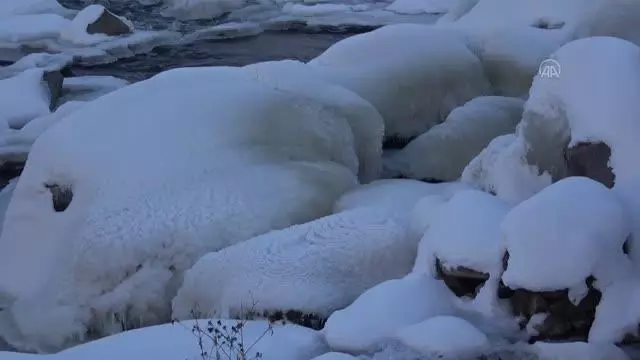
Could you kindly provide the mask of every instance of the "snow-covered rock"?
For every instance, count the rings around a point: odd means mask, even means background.
[[[446,183],[432,184],[410,179],[386,179],[375,181],[365,185],[360,186],[342,196],[336,203],[334,207],[334,212],[339,212],[357,208],[372,207],[382,208],[397,215],[397,219],[404,223],[409,217],[415,205],[421,199],[433,195],[438,195],[446,197],[451,197],[455,192],[468,188],[464,185],[459,183]]]
[[[39,355],[8,353],[0,352],[0,360],[75,360],[90,359],[94,360],[137,359],[172,360],[176,359],[197,360],[202,359],[201,351],[217,350],[212,340],[203,334],[202,339],[202,350],[199,345],[197,335],[200,331],[192,332],[195,326],[206,333],[209,320],[194,320],[171,324],[167,324],[129,331],[68,349],[53,355]],[[270,360],[306,360],[327,352],[328,348],[319,332],[293,325],[270,324],[262,321],[245,321],[243,327],[241,341],[248,358],[255,358],[257,353],[263,354],[259,359]],[[226,326],[230,334],[234,334],[230,328],[239,325],[237,321],[220,320],[220,324],[215,320],[211,320],[214,328],[223,331],[222,327]],[[222,345],[217,348],[235,359],[239,354],[239,342],[234,346]]]
[[[601,343],[571,342],[555,342],[551,343],[541,342],[537,342],[531,346],[537,351],[539,357],[544,360],[572,360],[576,359],[593,360],[631,360],[622,350],[613,344]]]
[[[163,16],[174,17],[183,20],[206,19],[210,19],[219,17],[230,11],[239,9],[244,7],[248,4],[248,0],[163,0],[166,6],[162,13]]]
[[[49,114],[51,105],[51,94],[43,79],[45,72],[40,69],[32,69],[23,72],[11,78],[0,80],[0,113],[0,133],[5,132],[10,128],[17,129],[21,128],[30,121],[37,117]]]
[[[92,45],[106,40],[111,36],[117,36],[131,34],[134,30],[134,25],[127,19],[113,14],[101,5],[90,5],[79,12],[67,27],[61,31],[60,35],[61,39],[75,44],[84,45]]]
[[[628,334],[633,339],[638,337],[637,330],[640,323],[640,307],[638,306],[640,299],[640,280],[636,278],[628,278],[616,282],[604,289],[602,293],[602,298],[596,310],[596,315],[592,326],[589,333],[589,341],[599,343],[615,343],[623,341]]]
[[[499,198],[511,204],[515,205],[531,197],[552,183],[552,179],[549,173],[539,171],[538,167],[527,162],[528,145],[524,139],[513,134],[509,134],[497,137],[466,166],[461,177],[461,182],[475,188],[495,194]]]
[[[392,173],[398,173],[403,176],[414,179],[423,179],[443,181],[453,181],[459,179],[465,167],[477,155],[497,136],[513,133],[522,116],[524,101],[520,99],[494,96],[476,98],[453,110],[447,117],[444,123],[435,126],[409,143],[406,147],[391,157],[386,165]]]
[[[386,136],[406,139],[417,136],[444,120],[453,109],[476,97],[489,94],[490,88],[478,59],[468,48],[463,40],[457,33],[416,24],[399,24],[387,26],[371,32],[350,37],[335,44],[308,64],[317,68],[333,81],[357,93],[376,107],[385,120]]]
[[[85,103],[81,101],[71,101],[65,103],[57,108],[55,112],[38,117],[30,121],[22,128],[18,130],[10,129],[0,140],[0,162],[14,162],[18,163],[25,162],[33,144],[39,136],[43,134],[46,130],[66,116],[77,109]]]
[[[562,180],[546,188],[536,195],[518,205],[507,214],[501,226],[504,243],[509,256],[502,280],[506,286],[515,289],[522,288],[534,291],[551,291],[569,289],[570,298],[577,303],[584,296],[588,290],[584,280],[593,275],[597,281],[596,286],[602,289],[628,272],[630,261],[623,252],[623,246],[630,232],[630,225],[624,208],[612,191],[591,179],[579,177],[571,177]]]
[[[411,210],[409,217],[409,231],[411,236],[415,236],[421,239],[429,228],[433,220],[438,213],[441,207],[448,202],[455,193],[450,193],[444,194],[429,195],[419,199]]]
[[[254,80],[283,91],[333,104],[341,109],[350,125],[358,161],[358,171],[359,179],[363,184],[380,178],[382,167],[382,145],[380,140],[384,135],[384,121],[378,111],[368,102],[352,92],[326,81],[311,67],[299,61],[285,60],[256,63],[243,67],[244,71],[250,74]]]
[[[71,21],[59,15],[53,14],[38,14],[36,15],[19,15],[3,18],[0,22],[0,47],[5,43],[17,43],[48,39],[55,39],[59,36],[61,31],[70,25]]]
[[[372,113],[362,110],[362,102],[351,103],[342,97],[315,98],[302,88],[304,83],[285,91],[270,83],[256,80],[256,73],[240,68],[201,68],[170,71],[113,92],[77,109],[40,136],[34,145],[6,215],[5,226],[0,241],[0,290],[18,299],[4,312],[0,332],[13,346],[51,352],[73,339],[81,339],[88,330],[97,335],[168,320],[170,301],[183,271],[191,267],[200,256],[274,229],[280,229],[330,214],[335,200],[356,184],[359,165],[351,117],[368,118]]]
[[[200,316],[243,317],[242,311],[270,314],[280,311],[285,314],[291,310],[325,319],[334,311],[346,307],[366,290],[384,281],[403,276],[409,272],[416,252],[417,242],[407,237],[405,229],[387,216],[387,212],[376,209],[357,209],[336,214],[305,224],[266,234],[225,249],[205,255],[185,275],[184,283],[173,302],[173,317],[181,319],[188,318],[195,309]]]
[[[73,57],[66,54],[57,54],[35,53],[26,56],[6,67],[0,67],[0,79],[5,79],[16,75],[32,68],[38,68],[47,72],[58,71],[62,70],[73,62]]]
[[[455,313],[454,296],[443,283],[426,275],[415,273],[401,279],[391,280],[378,285],[363,293],[355,302],[344,309],[333,313],[329,318],[323,331],[329,345],[333,350],[351,353],[362,353],[370,350],[382,341],[393,336],[396,331],[404,327],[415,324],[432,317],[443,315],[450,315]]]
[[[131,84],[128,81],[118,78],[110,76],[79,76],[77,77],[73,77],[65,78],[62,87],[63,96],[60,100],[61,103],[65,103],[69,101],[91,101],[96,99],[111,92]]]
[[[450,9],[457,1],[445,0],[395,0],[392,4],[386,7],[387,10],[402,14],[414,15],[423,13],[442,14],[447,13]]]
[[[421,241],[414,271],[422,271],[435,276],[436,268],[436,258],[443,271],[462,269],[488,274],[502,265],[502,248],[500,234],[500,225],[506,215],[510,210],[509,206],[496,197],[476,190],[460,191],[440,208],[433,218],[429,227]]]
[[[595,37],[574,41],[564,46],[552,56],[561,66],[561,75],[557,78],[536,77],[526,105],[520,132],[530,145],[532,150],[528,153],[529,161],[550,172],[556,178],[561,178],[567,171],[563,154],[566,148],[571,148],[582,143],[605,143],[611,150],[610,161],[603,166],[610,167],[616,179],[634,180],[640,178],[635,161],[635,154],[639,152],[637,138],[640,134],[640,104],[636,100],[640,95],[640,47],[625,40],[608,37]]]
[[[474,326],[465,320],[454,316],[436,316],[419,323],[398,330],[394,336],[403,343],[413,349],[418,351],[422,354],[432,356],[436,358],[461,357],[472,355],[479,355],[488,349],[490,344],[489,340],[486,335],[479,330]]]

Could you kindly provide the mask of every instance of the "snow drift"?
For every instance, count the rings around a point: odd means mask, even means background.
[[[398,173],[407,178],[445,181],[453,181],[459,179],[466,165],[488,145],[495,137],[513,132],[521,118],[524,101],[520,99],[490,96],[476,98],[453,110],[447,117],[444,123],[435,126],[409,143],[407,146],[391,157],[386,165],[391,173]]]
[[[325,319],[333,312],[348,305],[367,289],[384,281],[405,275],[410,271],[418,243],[407,237],[404,227],[388,217],[388,212],[378,209],[357,209],[329,216],[309,223],[271,232],[220,251],[208,254],[199,260],[193,268],[186,272],[183,285],[173,302],[173,316],[180,319],[189,318],[194,309],[198,311],[198,316],[216,316],[240,318],[246,315],[243,311],[252,311],[261,316],[279,311],[286,313],[291,310]]]
[[[376,107],[385,120],[386,136],[407,139],[419,135],[435,125],[444,121],[451,110],[478,96],[489,94],[490,89],[479,60],[467,47],[462,39],[457,33],[416,24],[401,24],[387,26],[371,32],[350,37],[335,44],[308,64],[317,68],[331,80],[357,93]]]
[[[169,71],[104,96],[75,110],[37,139],[9,207],[0,241],[0,290],[18,300],[0,314],[0,334],[17,347],[49,352],[84,338],[87,333],[102,335],[133,327],[169,319],[169,302],[183,272],[201,256],[265,232],[309,221],[330,213],[335,199],[356,184],[359,165],[350,117],[370,117],[371,111],[356,111],[363,103],[328,97],[318,98],[307,95],[301,84],[283,89],[256,80],[251,70],[232,68],[202,68]],[[21,273],[19,280],[10,274]],[[321,91],[331,94],[331,87]]]

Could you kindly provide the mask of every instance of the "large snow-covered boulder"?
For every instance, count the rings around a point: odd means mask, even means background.
[[[627,276],[631,268],[631,263],[625,252],[625,243],[630,232],[630,223],[624,208],[613,192],[598,182],[582,177],[569,177],[546,188],[536,195],[520,204],[508,213],[500,226],[506,252],[504,265],[505,269],[501,276],[501,284],[509,290],[503,289],[500,296],[510,298],[516,312],[527,320],[531,320],[538,336],[584,336],[590,325],[601,291],[616,281]]]
[[[517,125],[521,119],[524,101],[522,99],[492,96],[476,98],[453,110],[447,117],[444,123],[435,126],[409,143],[406,147],[393,155],[386,165],[392,173],[398,173],[403,176],[414,179],[446,181],[453,181],[459,179],[466,165],[476,156],[496,137],[514,132]]]
[[[455,313],[454,296],[443,283],[424,274],[412,273],[403,278],[384,282],[366,291],[355,302],[344,309],[333,313],[329,318],[323,331],[329,345],[333,350],[351,353],[362,353],[373,350],[383,341],[390,338],[401,328],[418,323],[432,317],[443,315],[451,315]]]
[[[387,26],[368,33],[350,37],[335,44],[308,64],[318,69],[333,81],[357,93],[376,107],[384,118],[386,127],[386,137],[408,139],[417,136],[444,120],[453,109],[476,97],[489,94],[490,87],[486,79],[480,62],[457,33],[416,24],[400,24]]]
[[[565,176],[568,171],[564,156],[565,150],[585,143],[590,144],[604,143],[610,148],[611,154],[609,161],[594,168],[610,167],[615,179],[638,179],[640,175],[635,164],[635,154],[639,151],[637,139],[640,134],[640,104],[636,100],[640,95],[640,47],[625,40],[608,37],[596,37],[574,41],[564,46],[552,56],[561,66],[561,74],[558,78],[536,77],[526,105],[520,132],[532,148],[528,154],[529,161],[550,172],[556,179]],[[594,160],[607,160],[594,156]],[[588,176],[590,174],[568,174]]]
[[[499,199],[487,193],[473,190],[459,192],[440,208],[433,218],[429,227],[421,241],[414,271],[419,271],[442,278],[447,285],[459,296],[468,295],[474,296],[477,290],[488,278],[490,273],[502,265],[502,248],[500,240],[500,224],[510,209],[508,205]]]
[[[186,272],[184,282],[173,302],[173,316],[180,319],[189,318],[194,310],[200,316],[218,316],[238,318],[244,316],[243,311],[253,312],[259,316],[275,317],[277,312],[294,322],[295,314],[305,326],[320,327],[331,313],[348,305],[367,289],[387,280],[403,276],[409,272],[417,250],[417,242],[408,237],[404,227],[389,218],[386,211],[378,209],[356,209],[336,214],[308,223],[269,233],[219,251],[208,254],[199,260],[193,268]]]
[[[201,68],[170,71],[111,93],[77,109],[39,137],[33,147],[7,213],[0,243],[0,290],[18,300],[2,313],[0,334],[16,346],[44,351],[56,350],[72,339],[82,339],[87,332],[98,335],[169,319],[170,301],[183,271],[191,267],[200,256],[274,229],[280,229],[330,214],[336,198],[356,185],[359,164],[350,117],[370,117],[370,111],[354,111],[362,102],[351,103],[342,98],[306,96],[302,88],[283,89],[255,80],[255,74],[240,68]]]

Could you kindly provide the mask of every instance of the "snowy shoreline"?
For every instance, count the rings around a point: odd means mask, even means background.
[[[80,59],[100,62],[146,52],[160,44],[258,35],[263,24],[227,24],[186,34],[137,30],[131,21],[95,4],[77,12],[62,8],[55,0],[19,0],[0,5],[0,49],[30,48],[31,54],[14,52],[16,62],[0,68],[0,158],[8,183],[0,192],[0,338],[12,351],[0,351],[0,360],[214,359],[217,351],[226,359],[304,360],[525,359],[556,360],[621,360],[637,358],[640,284],[640,178],[635,161],[640,133],[640,25],[635,25],[640,5],[628,0],[399,0],[384,7],[411,16],[430,12],[444,15],[434,24],[395,23],[341,40],[307,63],[293,60],[259,62],[245,66],[186,67],[164,71],[146,80],[133,83],[110,76],[67,77],[69,65]],[[322,14],[370,11],[374,4],[286,4],[281,9],[328,24]],[[245,9],[248,3],[174,0],[174,16]],[[404,145],[390,153],[382,145],[391,142]]]

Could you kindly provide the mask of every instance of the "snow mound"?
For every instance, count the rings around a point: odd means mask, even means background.
[[[412,210],[415,204],[422,198],[432,195],[436,195],[449,196],[460,190],[467,188],[459,183],[449,183],[431,184],[409,179],[385,179],[376,181],[359,187],[343,195],[336,203],[334,207],[334,212],[339,212],[357,208],[374,207],[379,207],[398,214],[400,219],[406,218]]]
[[[541,360],[571,360],[575,359],[594,360],[630,360],[628,356],[619,348],[613,344],[599,343],[571,342],[561,343],[563,342],[553,343],[549,343],[539,342],[532,345],[537,351]]]
[[[619,281],[604,289],[601,300],[597,307],[595,319],[589,333],[589,341],[600,343],[617,343],[621,341],[629,334],[636,334],[638,326],[640,322],[640,309],[637,302],[640,301],[640,281],[636,278],[632,278]]]
[[[429,228],[435,216],[439,211],[442,205],[444,205],[455,193],[450,194],[441,194],[425,196],[417,201],[411,212],[409,219],[409,229],[411,236],[415,236],[421,239]]]
[[[51,102],[50,95],[43,80],[44,71],[40,69],[28,70],[8,79],[0,80],[0,110],[0,133],[7,132],[9,128],[14,128],[19,129],[34,118],[49,114]]]
[[[384,121],[376,109],[366,101],[352,92],[326,81],[311,67],[299,61],[286,60],[257,63],[243,67],[244,71],[250,74],[254,80],[282,91],[332,104],[343,113],[351,129],[358,159],[358,169],[359,179],[363,184],[379,178],[382,170],[382,138],[384,134]]]
[[[494,194],[499,198],[511,204],[515,205],[531,197],[552,183],[552,178],[548,173],[539,171],[537,166],[529,164],[527,158],[529,147],[524,139],[513,134],[498,136],[491,141],[487,147],[466,166],[461,177],[461,182],[481,190]]]
[[[608,1],[600,0],[598,4],[589,9],[571,29],[573,34],[574,38],[585,38],[599,36],[609,36],[627,40],[635,44],[640,46],[640,32],[635,24],[637,19],[640,14],[640,4],[635,1],[627,0],[613,0]]]
[[[70,21],[62,16],[54,14],[39,14],[35,15],[19,15],[3,18],[0,22],[0,48],[5,43],[18,43],[46,39],[48,38],[53,39],[57,38],[62,30],[69,26]]]
[[[547,170],[560,177],[564,168],[564,149],[582,143],[594,143],[603,142],[611,148],[609,165],[615,176],[615,181],[640,179],[634,155],[640,150],[636,140],[640,133],[640,104],[636,100],[640,95],[640,48],[628,41],[609,37],[596,37],[573,41],[562,47],[553,55],[553,59],[561,66],[561,74],[559,78],[536,77],[531,90],[530,97],[525,106],[522,134],[531,145],[533,161],[542,169]]]
[[[186,35],[180,40],[180,44],[186,44],[203,40],[213,40],[234,39],[259,35],[263,30],[260,24],[245,22],[232,22],[201,29],[193,32]]]
[[[129,32],[134,31],[134,25],[128,19],[114,15],[101,5],[89,5],[78,13],[67,27],[60,32],[60,38],[65,41],[80,45],[93,45],[109,39],[110,35],[103,33],[94,33],[92,34],[88,32],[90,25],[96,23],[106,13],[118,20],[119,22],[127,27]]]
[[[533,291],[553,291],[567,289],[580,300],[587,290],[586,280],[590,275],[596,278],[598,287],[602,289],[628,271],[629,260],[623,252],[623,246],[631,229],[624,208],[612,192],[601,184],[587,178],[571,177],[562,180],[546,188],[536,195],[520,204],[508,213],[501,226],[504,243],[509,255],[507,267],[501,278],[504,284],[513,289],[523,288]]]
[[[264,233],[328,215],[339,196],[356,185],[359,166],[349,116],[369,117],[370,111],[357,112],[361,102],[351,103],[344,98],[315,98],[306,91],[284,91],[269,83],[257,81],[253,72],[240,68],[198,68],[169,71],[113,92],[75,110],[37,139],[7,212],[4,230],[0,239],[0,289],[18,300],[4,313],[7,318],[0,322],[0,333],[16,347],[52,351],[64,345],[67,340],[82,338],[87,331],[100,335],[168,320],[170,303],[182,272],[191,267],[200,256]],[[10,275],[21,272],[19,280]]]
[[[351,353],[362,353],[370,350],[381,341],[392,336],[398,330],[406,326],[414,324],[435,316],[455,314],[454,296],[446,286],[441,282],[423,274],[411,274],[403,278],[384,282],[366,291],[355,302],[344,309],[337,311],[330,316],[323,331],[328,344],[333,350]]]
[[[463,319],[453,316],[437,316],[416,324],[400,329],[395,335],[396,338],[409,347],[423,354],[432,356],[435,358],[441,358],[449,356],[461,356],[474,354],[478,354],[486,350],[490,345],[487,336],[470,323]]]
[[[433,179],[441,181],[453,181],[459,179],[466,165],[476,156],[496,137],[514,132],[517,125],[521,119],[524,101],[520,99],[494,96],[476,98],[453,110],[447,117],[444,123],[435,126],[411,142],[404,148],[390,158],[386,166],[403,176],[415,179]]]
[[[128,81],[118,78],[110,76],[79,76],[75,77],[65,78],[62,87],[63,95],[60,99],[60,103],[64,104],[70,101],[91,101],[130,84]]]
[[[421,241],[414,271],[423,271],[434,276],[435,261],[437,257],[444,268],[453,268],[462,267],[483,273],[488,273],[500,267],[502,262],[502,247],[500,239],[500,225],[506,215],[510,210],[509,206],[494,196],[486,193],[474,190],[460,191],[440,208],[433,218],[429,227]]]
[[[0,140],[0,162],[25,162],[33,144],[39,136],[43,134],[46,130],[66,116],[77,109],[85,103],[78,101],[70,101],[58,107],[55,112],[38,117],[30,121],[22,128],[18,130],[10,129]]]
[[[207,254],[198,261],[194,267],[185,273],[184,283],[173,302],[173,317],[182,319],[189,317],[193,310],[197,310],[199,316],[243,317],[242,311],[254,311],[259,314],[293,310],[306,314],[313,314],[325,319],[333,312],[348,305],[367,289],[384,281],[405,275],[410,271],[417,244],[406,236],[406,230],[388,217],[386,212],[368,209],[357,209],[322,218],[309,223],[271,232],[220,251]]]
[[[450,111],[476,97],[488,94],[490,90],[479,60],[467,47],[462,39],[457,33],[416,24],[400,24],[387,26],[371,32],[350,37],[335,44],[308,64],[317,68],[331,80],[357,93],[376,107],[385,120],[386,137],[412,138],[419,135],[435,125],[444,121]],[[362,63],[363,56],[368,59]]]
[[[202,360],[198,339],[191,330],[195,327],[207,332],[208,320],[193,320],[179,323],[162,325],[129,331],[72,348],[53,355],[24,355],[25,360],[53,359],[58,360],[75,360],[90,359],[94,360],[133,359],[173,360],[175,359]],[[245,321],[243,327],[242,342],[249,356],[254,358],[257,353],[261,353],[264,360],[307,360],[329,351],[319,332],[293,325],[268,324],[262,321]],[[222,331],[223,326],[229,328],[239,325],[238,321],[212,320],[213,327]],[[238,345],[233,347],[220,346],[234,360],[238,355]],[[203,336],[203,348],[206,352],[215,347],[210,339]],[[8,353],[6,360],[22,360],[21,354]],[[5,359],[1,351],[0,359]]]

